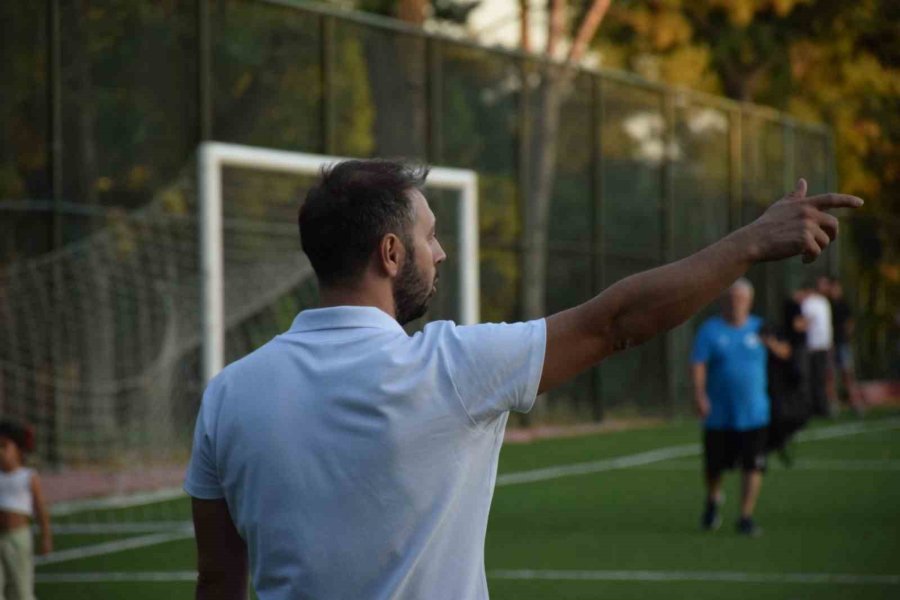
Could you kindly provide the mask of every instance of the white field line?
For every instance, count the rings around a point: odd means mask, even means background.
[[[198,574],[194,571],[169,571],[167,572],[86,572],[64,573],[38,573],[35,577],[36,582],[41,583],[95,583],[118,582],[195,582]]]
[[[636,454],[595,461],[550,467],[499,475],[496,481],[496,487],[520,484],[572,476],[589,474],[644,465],[676,458],[694,456],[699,453],[700,447],[697,443],[662,448]]]
[[[195,534],[191,528],[177,531],[153,534],[98,544],[79,547],[53,552],[46,555],[34,557],[34,562],[36,566],[52,564],[90,557],[103,555],[160,544],[172,541],[190,538]]]
[[[578,581],[661,582],[702,582],[803,584],[887,585],[900,585],[900,575],[809,573],[765,573],[698,571],[657,571],[635,570],[603,571],[568,570],[494,570],[487,573],[490,579],[525,580]],[[38,583],[89,583],[112,582],[196,582],[197,573],[193,571],[169,571],[165,572],[84,572],[62,573],[40,573],[35,576]]]
[[[641,453],[596,461],[563,465],[499,475],[496,481],[496,487],[541,481],[560,478],[608,471],[656,463],[672,459],[699,455],[701,451],[699,443],[665,447]],[[900,428],[900,418],[888,418],[867,427],[865,423],[853,423],[832,426],[805,432],[797,437],[798,442],[806,442],[895,429]]]
[[[497,477],[496,486],[512,485],[626,468],[655,463],[675,458],[694,456],[700,453],[700,444],[688,444],[661,448],[641,453],[597,461],[552,467],[502,475]],[[51,564],[76,559],[113,553],[130,549],[144,547],[194,536],[191,528],[167,533],[159,533],[133,538],[55,552],[35,559],[35,565]],[[809,441],[892,429],[900,427],[900,417],[885,420],[867,429],[860,423],[828,427],[812,432],[799,441]],[[114,503],[113,507],[121,507],[127,498]],[[184,494],[179,488],[178,495]]]
[[[168,488],[156,491],[84,500],[56,503],[51,508],[51,516],[64,516],[90,510],[101,510],[134,507],[186,497],[186,493],[180,488]],[[634,465],[647,464],[641,461],[655,462],[692,454],[681,455],[676,448],[684,449],[693,448],[696,454],[701,450],[698,444],[680,446],[672,446],[634,455],[587,463],[581,463],[558,468],[573,468],[572,474],[583,474],[577,469],[588,468],[584,473],[596,472],[632,466],[628,460],[638,460]],[[863,423],[848,423],[805,432],[798,435],[798,441],[810,441],[870,432],[895,429],[900,428],[900,418],[887,418],[870,427]],[[518,481],[519,477],[532,471],[498,476],[497,485],[505,485],[529,481]],[[590,465],[600,466],[599,471],[590,470]],[[662,453],[660,458],[654,458],[655,453]],[[671,457],[667,457],[666,452],[674,452]],[[532,472],[545,471],[548,469],[540,469]]]
[[[146,522],[119,522],[75,523],[53,524],[52,529],[54,535],[108,534],[150,533],[159,532],[169,532],[193,527],[191,521],[150,521]],[[36,532],[38,528],[36,525],[32,527]]]
[[[871,433],[891,430],[900,428],[900,417],[893,417],[880,420],[868,426],[866,422],[858,422],[839,425],[804,431],[797,435],[797,440],[801,442],[813,441],[847,436],[862,433]]]
[[[781,471],[838,471],[881,472],[900,471],[900,459],[862,459],[858,460],[818,459],[803,459],[797,461],[789,467],[780,468]],[[695,462],[689,463],[681,461],[662,464],[647,465],[644,470],[661,471],[696,471],[702,466]]]
[[[133,494],[56,503],[50,509],[51,515],[58,517],[91,510],[103,510],[134,507],[171,500],[188,496],[181,488],[168,488],[160,490]]]
[[[555,570],[494,570],[487,573],[488,577],[493,579],[573,581],[681,582],[775,583],[877,585],[900,585],[900,575],[808,573],[758,573],[736,572],[694,571],[647,571],[637,570],[615,571]]]

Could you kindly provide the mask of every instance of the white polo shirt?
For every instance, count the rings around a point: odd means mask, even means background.
[[[801,304],[801,311],[807,322],[807,348],[812,351],[823,351],[831,349],[833,342],[833,335],[831,309],[829,301],[822,295],[814,293],[806,297]]]
[[[334,307],[300,312],[290,330],[223,370],[207,387],[197,420],[193,449],[183,488],[192,496],[206,499],[225,498],[238,531],[247,543],[254,587],[260,600],[333,599],[480,599],[488,597],[483,554],[486,528],[503,434],[510,410],[525,412],[532,408],[541,376],[546,340],[546,321],[460,326],[446,321],[429,323],[422,332],[409,337],[395,319],[375,307]]]

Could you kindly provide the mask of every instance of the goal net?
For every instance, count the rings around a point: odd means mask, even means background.
[[[312,269],[299,247],[297,208],[322,167],[343,158],[211,142],[201,145],[195,159],[145,207],[135,212],[109,211],[90,235],[49,255],[11,264],[0,272],[0,416],[28,422],[35,427],[37,451],[32,461],[41,471],[59,533],[159,532],[190,517],[180,487],[203,386],[223,365],[241,357],[287,329],[298,311],[316,304],[317,290]],[[448,319],[471,324],[479,319],[476,175],[471,171],[433,167],[425,190],[438,221],[438,232],[449,257],[442,272],[442,284],[425,320]]]

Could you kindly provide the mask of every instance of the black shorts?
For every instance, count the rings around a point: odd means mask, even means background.
[[[743,431],[706,429],[704,436],[704,443],[706,470],[708,475],[716,476],[739,465],[743,471],[752,471],[756,470],[765,472],[767,466],[766,455],[767,427]]]

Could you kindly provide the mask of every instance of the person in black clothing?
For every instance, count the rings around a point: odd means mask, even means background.
[[[834,357],[836,374],[840,374],[847,396],[848,402],[857,414],[861,414],[864,409],[864,400],[856,383],[852,350],[852,338],[854,323],[851,310],[844,298],[842,286],[839,280],[831,277],[828,281],[828,295],[832,308],[832,321],[834,340]]]
[[[799,303],[806,323],[806,345],[808,353],[808,374],[807,378],[813,416],[835,417],[836,399],[834,395],[834,377],[832,365],[833,337],[830,301],[827,296],[827,290],[823,291],[821,281],[813,280],[803,284],[794,296]]]
[[[782,327],[776,331],[770,331],[764,338],[768,351],[768,388],[771,404],[771,419],[767,440],[767,450],[778,452],[785,465],[791,465],[792,459],[788,444],[793,435],[805,426],[813,412],[809,386],[809,358],[806,342],[806,323],[800,307],[801,293],[795,292],[784,304]]]

